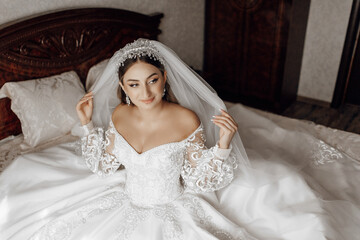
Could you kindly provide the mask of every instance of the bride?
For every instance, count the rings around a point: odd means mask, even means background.
[[[237,130],[246,134],[246,129],[241,130],[241,118],[245,123],[250,115],[237,117],[235,121],[211,87],[189,68],[167,47],[156,41],[139,39],[115,53],[89,93],[80,100],[76,108],[84,133],[81,142],[82,157],[66,149],[67,147],[46,149],[44,158],[29,162],[19,157],[16,164],[25,164],[35,177],[46,170],[46,179],[38,176],[36,188],[23,188],[8,196],[6,208],[1,205],[2,217],[6,223],[1,226],[0,236],[6,239],[256,239],[355,239],[358,235],[359,207],[346,199],[331,201],[325,191],[309,176],[301,172],[303,163],[295,158],[288,161],[279,160],[292,154],[303,157],[313,142],[303,133],[288,133],[283,146],[289,150],[267,148],[266,138],[271,138],[271,133],[263,139],[254,139],[247,142],[248,157]],[[0,180],[5,187],[18,189],[19,181],[10,176],[13,168],[9,168]],[[48,164],[46,159],[52,156],[58,159],[56,165]],[[84,161],[87,168],[97,174],[89,174],[85,167],[75,161]],[[254,150],[251,145],[261,145],[267,152],[262,149]],[[296,141],[303,144],[294,146]],[[274,138],[274,142],[281,140]]]

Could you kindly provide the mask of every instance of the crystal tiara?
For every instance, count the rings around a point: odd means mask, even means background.
[[[163,65],[165,65],[165,61],[158,50],[153,43],[149,40],[140,38],[140,39],[134,41],[134,42],[126,44],[123,48],[116,52],[114,56],[117,67],[117,72],[119,68],[119,67],[124,65],[124,62],[128,59],[132,58],[134,59],[138,57],[146,56],[150,57],[150,58],[158,61]]]

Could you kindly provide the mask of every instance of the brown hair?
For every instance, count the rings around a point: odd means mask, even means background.
[[[138,61],[150,64],[158,68],[163,76],[164,77],[165,68],[164,67],[158,60],[153,59],[148,56],[143,56],[135,58],[130,58],[124,61],[123,65],[119,67],[118,72],[119,81],[124,85],[123,80],[124,76],[128,69]],[[163,99],[169,102],[178,103],[174,95],[171,90],[170,86],[166,80],[165,87],[166,91],[164,97],[163,95]],[[119,85],[117,94],[119,99],[121,100],[121,103],[126,103],[126,95],[124,91],[122,89]],[[131,104],[133,104],[132,101]]]

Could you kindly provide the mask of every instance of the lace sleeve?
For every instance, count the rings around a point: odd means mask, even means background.
[[[186,153],[184,165],[181,174],[185,184],[185,189],[197,192],[209,192],[217,190],[226,186],[233,180],[233,170],[236,166],[234,157],[230,155],[231,145],[229,149],[220,149],[217,144],[209,149],[205,146],[205,139],[203,129],[199,128],[188,140],[186,144]]]
[[[84,159],[86,164],[92,172],[96,173],[100,176],[106,176],[111,175],[120,167],[121,163],[113,153],[115,137],[114,129],[110,126],[108,130],[104,134],[104,130],[101,128],[94,128],[92,122],[82,127],[85,132],[85,136],[81,138],[81,143],[82,155]]]

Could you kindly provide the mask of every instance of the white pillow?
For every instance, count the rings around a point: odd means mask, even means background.
[[[11,108],[20,120],[25,143],[32,148],[51,139],[65,135],[70,132],[72,128],[78,121],[75,107],[80,98],[86,93],[76,72],[71,71],[54,76],[38,79],[16,82],[9,82],[4,84],[0,91],[0,97],[9,97],[11,100]]]
[[[101,62],[94,65],[89,69],[86,80],[86,84],[85,85],[87,90],[89,90],[94,83],[97,78],[101,76],[102,73],[106,67],[108,63],[109,59],[106,59],[102,61]]]

